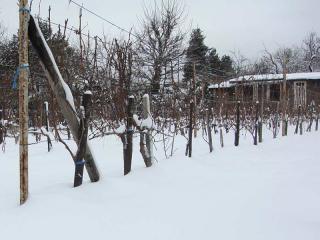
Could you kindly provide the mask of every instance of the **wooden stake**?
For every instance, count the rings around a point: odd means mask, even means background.
[[[236,126],[235,137],[235,141],[234,145],[237,146],[239,146],[240,129],[240,101],[238,101],[236,107]]]
[[[145,132],[146,147],[148,151],[148,157],[146,162],[146,166],[148,167],[152,166],[153,158],[153,152],[152,139],[151,130],[148,130],[146,134]],[[150,106],[149,95],[144,95],[143,98],[143,118],[146,119],[150,117],[151,117]]]
[[[46,101],[44,102],[45,118],[45,124],[46,130],[49,134],[49,115],[48,102]],[[47,139],[47,143],[48,151],[49,153],[52,147],[51,139],[50,138],[48,134]]]
[[[286,119],[287,111],[286,113],[287,103],[287,88],[286,83],[287,79],[286,74],[286,69],[284,69],[283,76],[282,94],[282,136],[287,136],[286,129],[287,122]]]
[[[133,141],[133,114],[134,100],[134,96],[130,96],[128,97],[127,116],[127,121],[126,132],[122,141],[123,141],[124,145],[123,154],[124,152],[124,175],[130,174],[132,161]]]
[[[258,134],[259,118],[259,101],[257,101],[256,104],[256,114],[255,118],[254,133],[254,145],[258,145]]]
[[[28,69],[28,25],[29,15],[28,0],[20,0],[19,3],[19,72],[19,117],[20,139],[20,200],[20,204],[24,204],[28,197],[28,74],[29,76]]]
[[[208,140],[210,154],[213,150],[212,135],[211,123],[210,119],[211,121],[211,108],[209,108],[206,110],[207,124]]]
[[[191,158],[192,156],[192,135],[193,125],[194,109],[194,103],[192,99],[190,102],[190,104],[189,121],[188,142],[187,152],[189,157]]]

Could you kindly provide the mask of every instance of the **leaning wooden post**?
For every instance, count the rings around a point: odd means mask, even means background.
[[[40,28],[33,18],[34,17],[30,16],[29,27],[28,31],[30,40],[40,59],[40,62],[45,73],[46,77],[53,92],[55,96],[62,113],[67,122],[71,132],[76,142],[79,143],[80,137],[78,133],[79,127],[79,119],[76,114],[73,97],[70,89],[64,81],[60,72],[56,64],[55,60],[51,51],[45,40]],[[85,161],[85,166],[91,181],[96,182],[99,180],[100,176],[93,154],[91,152],[91,148],[88,141],[84,157]]]
[[[28,197],[28,77],[29,73],[28,56],[28,25],[29,15],[28,0],[20,0],[19,3],[19,68],[19,117],[20,139],[20,204],[25,203]]]

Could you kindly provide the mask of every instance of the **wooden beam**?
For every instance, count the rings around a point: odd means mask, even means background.
[[[73,105],[73,98],[70,102],[70,96],[67,95],[72,93],[70,92],[68,93],[69,88],[63,80],[59,70],[53,57],[52,53],[44,39],[42,34],[40,30],[36,24],[33,17],[30,15],[29,28],[29,34],[30,40],[40,59],[40,62],[46,75],[46,77],[53,92],[55,96],[62,113],[67,122],[69,126],[75,141],[79,144],[80,137],[78,132],[80,123]],[[85,159],[85,166],[91,181],[95,182],[99,181],[100,175],[90,148],[90,147],[87,143],[84,159]]]
[[[29,76],[28,53],[28,21],[30,12],[28,6],[28,0],[20,0],[19,3],[19,117],[20,141],[19,145],[20,159],[20,204],[24,204],[28,197],[28,80]]]

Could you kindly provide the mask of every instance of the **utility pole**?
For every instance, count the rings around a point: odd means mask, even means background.
[[[20,145],[20,197],[20,203],[21,205],[25,203],[28,197],[28,79],[29,75],[28,52],[28,27],[29,15],[28,0],[20,0],[19,3],[19,113]]]

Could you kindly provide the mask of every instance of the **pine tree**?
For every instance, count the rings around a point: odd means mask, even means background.
[[[213,48],[209,50],[209,53],[207,57],[208,65],[209,69],[208,69],[210,74],[219,75],[221,74],[220,67],[221,69],[221,62],[219,57],[215,48]]]
[[[226,55],[224,55],[223,57],[222,55],[221,61],[220,70],[223,76],[224,75],[230,75],[234,72],[232,64],[232,60],[230,56]]]
[[[187,50],[186,57],[186,62],[184,68],[184,79],[187,83],[191,78],[192,80],[193,72],[193,64],[195,64],[196,73],[200,75],[203,74],[204,68],[205,70],[206,60],[206,56],[208,51],[208,47],[204,44],[205,37],[200,29],[201,28],[197,28],[192,31],[191,36]]]

